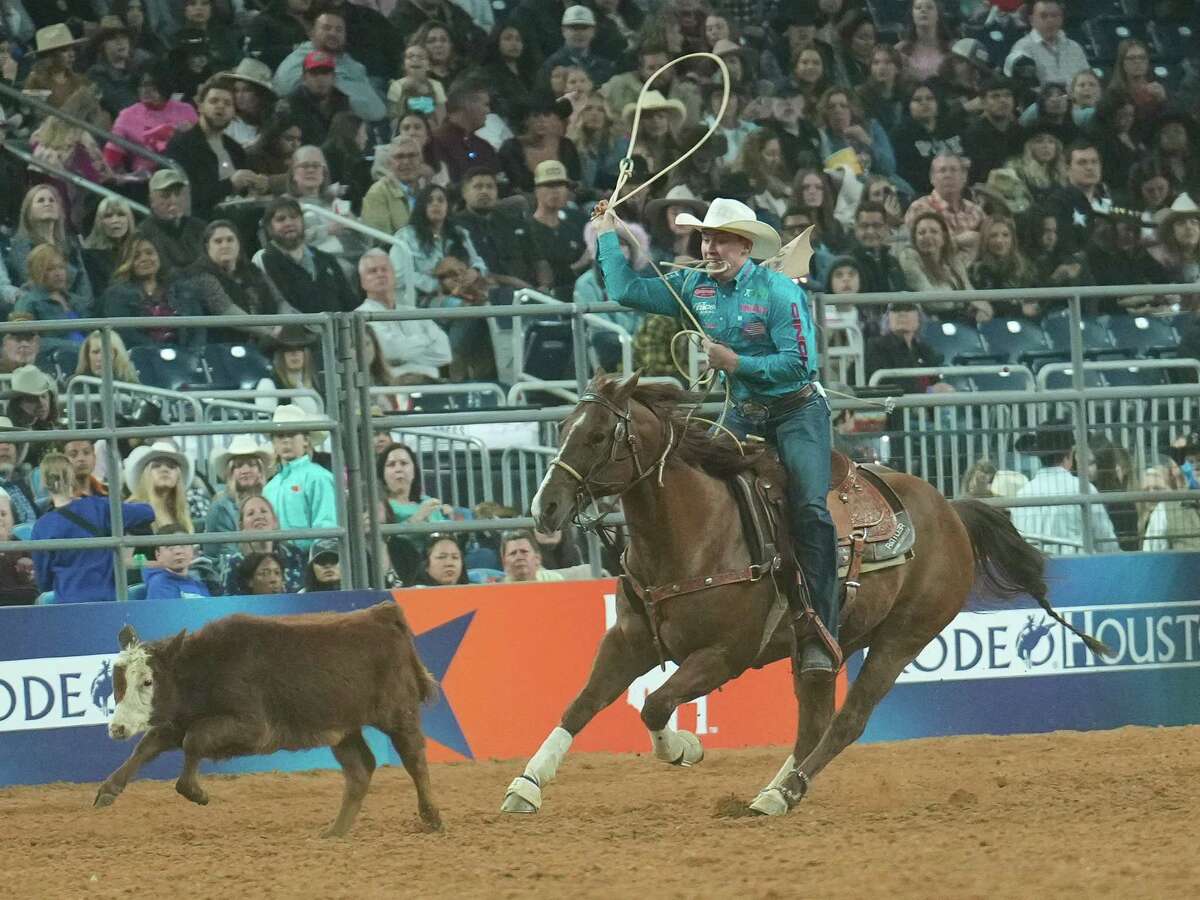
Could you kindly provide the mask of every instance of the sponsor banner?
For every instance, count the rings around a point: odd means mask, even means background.
[[[111,667],[117,653],[95,655],[0,662],[0,732],[105,725],[114,708]]]
[[[1200,692],[1195,691],[1200,645],[1200,554],[1116,554],[1102,557],[1051,559],[1047,574],[1051,602],[1071,624],[1107,643],[1114,656],[1097,657],[1071,632],[1049,616],[1029,598],[1011,604],[980,599],[954,620],[908,667],[868,723],[864,741],[974,733],[1020,733],[1070,729],[1114,728],[1126,725],[1176,725],[1200,723]],[[851,679],[862,665],[860,654],[849,663]]]

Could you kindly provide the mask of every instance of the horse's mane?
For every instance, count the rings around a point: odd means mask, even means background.
[[[764,449],[761,444],[743,444],[744,453],[735,444],[730,435],[723,431],[714,431],[710,425],[695,419],[687,420],[687,413],[706,400],[703,395],[683,390],[669,383],[637,384],[631,395],[632,399],[649,408],[659,419],[672,421],[676,427],[677,448],[673,455],[677,459],[718,478],[728,477],[751,468],[758,460]]]

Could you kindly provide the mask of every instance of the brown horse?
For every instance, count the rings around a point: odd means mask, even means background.
[[[642,584],[669,584],[746,567],[748,552],[737,504],[726,478],[751,466],[761,449],[741,451],[730,437],[715,437],[706,426],[685,417],[694,398],[668,385],[639,386],[637,373],[621,380],[599,374],[562,425],[559,452],[531,505],[540,531],[556,531],[591,498],[620,496],[628,529],[627,571]],[[960,612],[977,577],[986,577],[994,593],[1010,598],[1028,592],[1062,624],[1072,627],[1048,606],[1043,575],[1044,557],[1022,539],[1004,514],[976,501],[952,504],[924,480],[894,471],[884,476],[909,511],[916,538],[913,558],[906,564],[863,574],[855,601],[844,611],[840,634],[844,655],[869,647],[869,653],[840,711],[834,714],[834,679],[793,679],[799,707],[799,727],[793,755],[751,805],[762,814],[784,814],[806,793],[809,781],[862,733],[869,716],[905,668]],[[710,693],[748,669],[790,656],[793,640],[788,616],[764,638],[777,591],[770,577],[709,588],[675,598],[660,607],[660,643],[679,668],[646,699],[640,715],[651,734],[655,757],[675,765],[692,765],[704,758],[698,737],[667,727],[675,707]],[[506,795],[501,809],[510,812],[537,812],[544,787],[553,778],[574,736],[659,660],[649,623],[623,581],[617,600],[617,622],[602,638],[588,682]],[[1103,646],[1084,635],[1090,647],[1100,652]]]

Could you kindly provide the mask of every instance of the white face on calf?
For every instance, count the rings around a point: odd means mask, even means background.
[[[154,678],[147,649],[139,644],[123,650],[116,659],[113,666],[114,688],[116,707],[108,726],[109,736],[115,739],[122,740],[147,730],[150,724],[154,693]]]

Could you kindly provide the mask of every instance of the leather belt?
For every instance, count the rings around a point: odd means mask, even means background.
[[[798,408],[808,401],[813,395],[817,393],[815,383],[810,383],[798,390],[772,400],[766,404],[753,400],[744,401],[738,405],[738,409],[744,415],[751,418],[756,417],[777,418]]]

